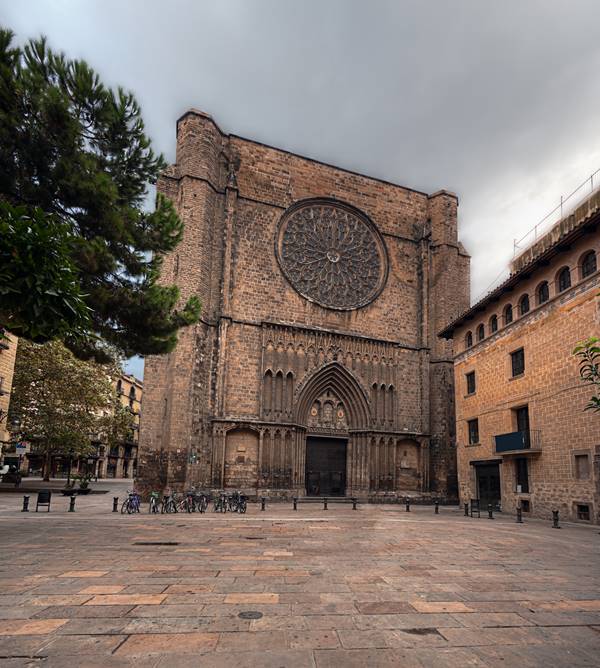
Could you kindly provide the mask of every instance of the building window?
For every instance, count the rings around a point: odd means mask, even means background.
[[[597,263],[596,254],[593,250],[586,253],[583,257],[581,264],[581,278],[585,278],[593,274],[597,269]]]
[[[120,378],[117,382],[116,387],[117,393],[120,394],[122,393],[122,382]]]
[[[466,333],[465,342],[466,348],[468,348],[472,347],[473,343],[473,339],[472,332],[470,331]]]
[[[519,304],[519,311],[521,316],[522,316],[529,312],[530,308],[530,304],[529,297],[527,294],[521,297]]]
[[[558,292],[562,292],[566,290],[571,287],[571,282],[570,269],[567,267],[563,267],[565,268],[561,269],[558,275],[557,282]]]
[[[483,324],[480,324],[477,329],[477,339],[478,341],[482,341],[484,339],[485,335],[485,329]]]
[[[493,333],[497,331],[498,329],[498,320],[496,315],[494,313],[490,319],[490,331]]]
[[[541,305],[549,300],[549,286],[547,281],[544,281],[538,286],[537,291],[537,297],[538,305]]]
[[[581,480],[586,480],[590,478],[590,473],[589,454],[574,454],[575,471],[575,475],[576,479]]]
[[[476,390],[476,385],[475,372],[473,371],[466,374],[467,388],[467,394],[474,394]]]
[[[479,444],[479,438],[478,419],[468,420],[469,444]]]
[[[528,463],[526,458],[517,458],[515,461],[517,493],[529,493],[528,467]]]
[[[504,312],[504,317],[505,325],[506,325],[510,324],[513,320],[513,313],[512,304],[511,306],[510,304],[505,307]]]
[[[524,349],[522,348],[511,353],[511,360],[512,376],[514,377],[522,375],[524,373],[525,369]]]
[[[590,521],[590,508],[588,504],[576,504],[577,520]]]
[[[523,433],[523,440],[525,448],[531,448],[530,426],[528,406],[523,406],[513,410],[515,418],[516,426],[516,431]]]

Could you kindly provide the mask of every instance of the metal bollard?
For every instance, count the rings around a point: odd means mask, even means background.
[[[75,512],[75,504],[76,498],[75,496],[71,496],[70,499],[69,512]]]
[[[23,503],[22,512],[28,512],[29,510],[28,505],[29,507],[29,498],[31,498],[27,495],[24,495],[23,499]]]
[[[266,499],[265,497],[261,497],[261,511],[265,511],[266,503]]]
[[[328,510],[328,499],[326,497],[323,499],[323,503],[324,505],[323,510]]]
[[[357,499],[356,497],[352,497],[351,501],[352,499],[353,510],[357,510]]]
[[[406,512],[410,512],[410,499],[408,498],[406,498],[406,504],[405,508]]]
[[[112,512],[118,512],[118,497],[113,497],[113,503]]]
[[[523,523],[522,516],[522,509],[520,505],[518,505],[516,511],[517,509],[516,519],[516,523]]]
[[[293,497],[293,510],[296,511],[297,511],[297,501],[298,501],[297,497]]]
[[[436,500],[434,506],[434,512],[435,514],[439,514],[439,501]]]
[[[468,517],[469,515],[469,507],[468,503],[465,503],[464,506],[464,516]]]
[[[493,514],[493,509],[492,504],[488,504],[488,519],[492,520],[494,519]]]
[[[553,523],[552,528],[558,529],[562,528],[559,525],[559,512],[558,510],[554,510],[553,512],[552,510],[552,515]]]

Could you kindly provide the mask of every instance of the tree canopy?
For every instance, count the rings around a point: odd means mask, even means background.
[[[116,364],[100,365],[94,362],[78,360],[62,343],[55,341],[40,345],[22,339],[18,346],[9,413],[9,422],[16,426],[20,438],[31,442],[36,452],[45,455],[45,477],[49,474],[50,461],[53,455],[83,456],[94,452],[93,436],[109,445],[125,440],[133,424],[133,416],[120,406],[114,385],[120,372]]]
[[[71,60],[49,48],[45,39],[31,40],[22,48],[13,45],[12,32],[0,28],[0,262],[0,324],[21,337],[40,342],[59,337],[79,356],[106,359],[105,341],[127,356],[166,353],[175,347],[178,329],[198,321],[200,304],[194,296],[178,309],[179,292],[176,286],[161,285],[158,281],[163,255],[178,246],[184,227],[169,199],[158,195],[154,212],[144,209],[149,190],[165,167],[163,157],[154,153],[144,127],[140,107],[131,93],[106,87],[91,67],[83,60]]]

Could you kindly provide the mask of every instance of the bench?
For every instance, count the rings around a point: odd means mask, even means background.
[[[357,510],[358,499],[355,497],[293,497],[293,510],[297,510],[297,503],[323,503],[323,509],[328,510],[328,503],[352,503],[353,507],[353,510]]]

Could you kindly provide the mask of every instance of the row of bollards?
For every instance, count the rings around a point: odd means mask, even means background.
[[[561,528],[559,524],[559,510],[552,510],[552,528],[559,529]],[[520,504],[516,508],[516,518],[515,522],[521,524],[523,523],[522,508]],[[492,520],[494,519],[493,512],[493,508],[492,504],[488,504],[488,519]],[[464,507],[464,516],[467,517],[469,516],[469,504],[465,502]],[[436,507],[436,513],[438,512]]]
[[[552,510],[552,528],[560,529],[559,520],[559,510]],[[23,495],[23,501],[22,512],[29,512],[29,507],[30,495]],[[521,504],[519,504],[516,509],[516,523],[523,523]],[[76,497],[71,495],[68,511],[75,512]],[[112,512],[118,512],[118,503],[119,497],[113,497],[113,501]],[[494,520],[492,504],[488,504],[488,519]],[[266,497],[261,497],[261,511],[266,511]],[[405,501],[405,511],[410,513],[410,498],[407,497]],[[434,501],[434,513],[439,515],[439,500]],[[464,516],[469,517],[469,503],[464,503]],[[323,510],[328,510],[328,497],[323,497]],[[357,510],[357,497],[351,497],[353,510]],[[297,511],[298,498],[293,496],[293,510]]]

